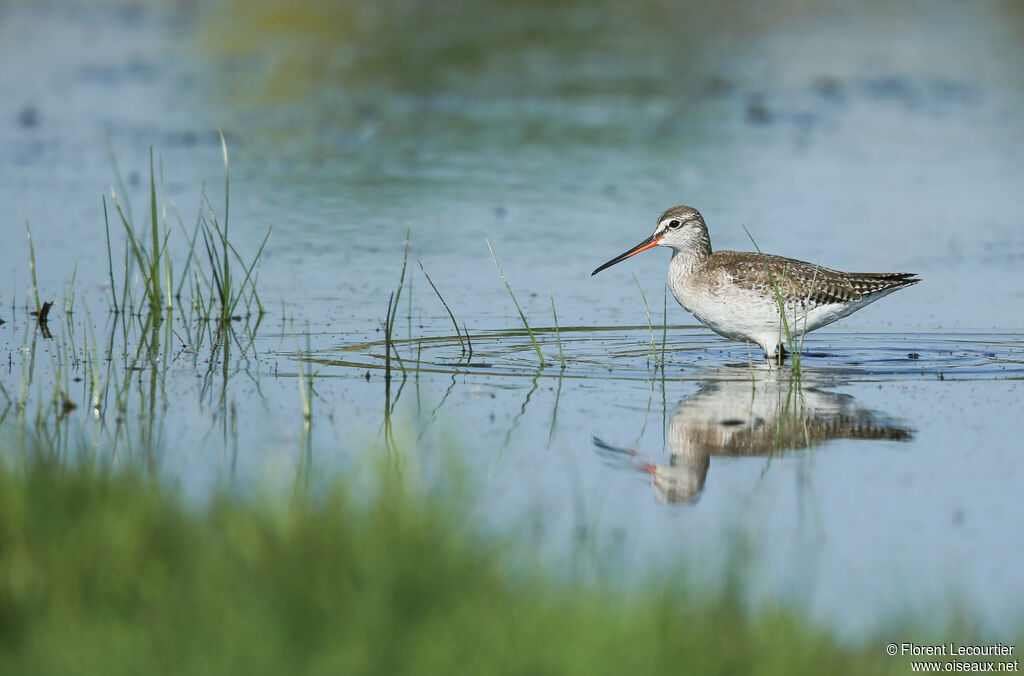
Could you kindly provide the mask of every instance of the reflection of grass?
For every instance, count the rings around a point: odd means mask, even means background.
[[[601,585],[554,579],[537,572],[508,575],[500,543],[471,538],[455,509],[413,494],[385,478],[374,500],[356,503],[341,486],[319,499],[297,496],[288,506],[224,494],[204,508],[187,508],[145,476],[55,470],[42,466],[19,476],[0,468],[0,671],[7,673],[496,673],[632,673],[857,674],[907,671],[905,661],[886,657],[879,645],[848,649],[785,610],[750,613],[731,592],[698,601],[679,584],[640,585],[628,596]]]

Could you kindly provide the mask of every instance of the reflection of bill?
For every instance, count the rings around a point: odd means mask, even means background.
[[[912,438],[913,431],[900,423],[881,414],[858,406],[852,396],[792,383],[773,381],[756,383],[737,381],[708,381],[694,394],[682,400],[671,415],[666,433],[667,444],[670,457],[667,466],[647,460],[638,451],[612,446],[594,437],[594,443],[599,451],[612,457],[626,459],[634,468],[650,473],[658,501],[672,503],[693,503],[698,499],[704,487],[711,456],[764,456],[783,451],[809,448],[833,439],[868,439],[906,441]]]

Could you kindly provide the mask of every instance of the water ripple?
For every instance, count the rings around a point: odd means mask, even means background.
[[[771,371],[758,348],[720,338],[700,326],[669,326],[663,341],[662,327],[654,327],[653,333],[645,326],[621,326],[613,327],[571,327],[535,329],[535,336],[549,365],[542,370],[529,335],[522,329],[494,330],[471,335],[472,355],[456,335],[396,340],[394,346],[406,371],[426,373],[471,373],[499,376],[545,376],[606,379],[611,380],[665,378],[669,380],[742,379]],[[805,375],[867,381],[895,381],[913,379],[966,380],[1024,379],[1024,336],[1014,332],[933,332],[913,333],[887,332],[820,332],[807,339],[802,352],[801,369]],[[354,369],[358,372],[386,368],[384,340],[340,346],[296,357],[311,362]],[[559,358],[559,339],[565,359],[564,369]],[[788,362],[781,372],[792,372]],[[391,368],[400,368],[393,358]]]

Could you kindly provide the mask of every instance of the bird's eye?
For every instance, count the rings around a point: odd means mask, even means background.
[[[679,220],[674,219],[669,222],[668,227],[672,229],[674,229],[678,228],[681,224]]]

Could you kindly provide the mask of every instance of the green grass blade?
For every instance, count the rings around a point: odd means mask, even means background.
[[[562,369],[564,370],[566,366],[562,342],[560,336],[560,329],[557,317],[557,313],[553,296],[553,291],[550,282],[548,282],[549,290],[549,294],[551,302],[557,342],[559,351],[559,355]]]
[[[785,303],[777,280],[773,272],[767,262],[766,258],[747,228],[743,226],[744,229],[761,258],[761,261],[768,275],[774,291],[779,309],[785,339],[791,355],[794,353],[794,347],[793,340],[785,310]],[[799,376],[799,360],[792,361],[796,368],[795,373]]]
[[[407,264],[408,252],[410,236],[410,227],[407,228],[403,258],[403,264],[397,289],[395,293],[394,302],[389,309],[389,322],[393,328],[397,313],[399,302],[405,279]]]
[[[159,233],[158,207],[154,169],[153,148],[150,146],[150,176],[151,182],[150,189],[151,207],[150,211],[151,219],[151,237],[152,245],[149,277],[150,283],[149,291],[151,310],[159,313],[162,302],[160,265],[161,257],[161,245]]]
[[[541,367],[546,367],[546,362],[542,354],[538,343],[532,330],[529,325],[524,313],[515,297],[510,285],[504,273],[488,240],[485,240],[492,257],[517,310],[531,340],[537,354]]]
[[[450,317],[456,332],[463,354],[466,352],[466,346],[465,341],[462,336],[453,313],[447,303],[446,303],[437,287],[427,273],[421,261],[417,261],[419,264],[424,275]]]
[[[219,267],[219,258],[216,254],[216,246],[212,241],[212,235],[209,230],[209,226],[204,219],[203,224],[203,237],[204,243],[211,269],[213,289],[210,291],[215,291],[220,301],[222,313],[220,319],[224,320],[223,311],[225,307],[224,298],[224,289]]]
[[[644,306],[649,330],[651,349],[651,353],[655,360],[655,365],[658,365],[658,356],[654,334],[653,327],[652,317],[643,288],[634,271],[633,276],[634,280],[640,292]]]
[[[106,144],[109,158],[115,175],[117,192],[123,196],[126,211],[129,220],[127,222],[131,225],[132,209],[128,190],[119,168],[110,138],[107,135]]]
[[[121,206],[116,194],[111,187],[112,199],[127,235],[127,242],[138,268],[149,297],[152,282],[149,277],[152,267],[150,255],[138,239],[129,220]],[[126,282],[127,284],[128,268],[126,264]],[[123,301],[125,297],[123,293],[122,297]]]
[[[663,371],[666,363],[665,359],[667,339],[667,305],[668,287],[666,283],[664,287],[663,306],[663,326],[661,352],[661,364]]]
[[[31,231],[28,220],[26,220],[26,229],[29,247],[30,263],[30,274],[32,286],[34,294],[35,304],[35,313],[41,312],[41,305],[37,282],[36,265],[36,261]]]
[[[180,280],[175,291],[175,297],[180,299],[181,291],[186,281],[190,277],[189,273],[191,266],[193,260],[198,260],[195,248],[200,228],[202,213],[202,208],[197,216],[196,224],[190,237],[186,230],[180,215],[175,210],[178,217],[179,227],[185,237],[188,244],[188,252],[183,269],[180,274]],[[205,195],[205,187],[201,193]]]
[[[246,270],[245,275],[237,294],[234,298],[226,315],[232,315],[239,300],[243,295],[246,288],[249,285],[253,270],[259,260],[271,234],[271,229],[268,230],[251,263]],[[256,301],[260,308],[260,314],[263,314],[262,309],[262,305],[256,295]],[[238,256],[234,246],[228,243],[231,250]],[[253,283],[253,292],[255,295],[255,286]],[[239,261],[242,261],[239,255]]]
[[[111,286],[111,293],[115,314],[119,314],[119,307],[115,282],[114,277],[112,259],[112,251],[110,241],[110,234],[108,210],[105,195],[102,198],[105,226],[106,243],[108,258],[108,267],[109,279]]]
[[[225,193],[224,200],[225,204],[223,229],[221,236],[223,251],[223,263],[222,272],[224,284],[229,293],[231,288],[230,263],[228,248],[229,208],[230,202],[229,197],[230,177],[229,160],[225,137],[222,130],[219,130],[225,173]],[[228,303],[224,302],[225,310]],[[226,310],[226,315],[231,315]]]

